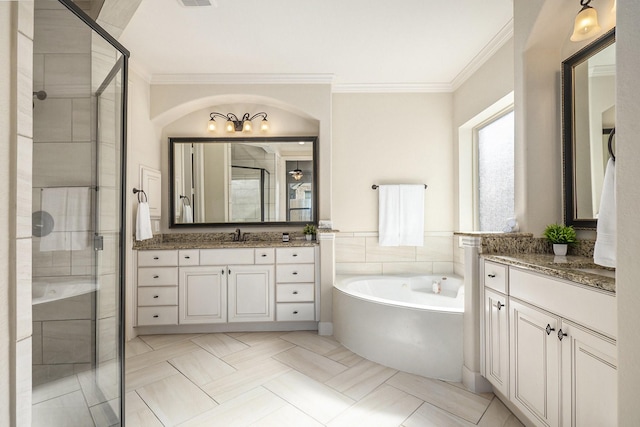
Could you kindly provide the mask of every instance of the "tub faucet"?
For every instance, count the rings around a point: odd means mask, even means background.
[[[237,242],[240,241],[241,236],[241,232],[240,228],[235,229],[234,238],[233,240]]]

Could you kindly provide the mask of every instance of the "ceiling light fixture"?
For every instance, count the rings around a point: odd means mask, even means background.
[[[252,120],[258,117],[262,117],[262,121],[260,123],[260,131],[265,132],[269,130],[269,123],[267,119],[267,113],[263,112],[256,113],[251,117],[249,113],[245,113],[240,120],[234,113],[227,113],[226,115],[216,112],[211,112],[207,128],[211,132],[215,132],[218,128],[218,124],[215,120],[216,116],[227,120],[224,125],[225,132],[229,133],[242,132],[247,133],[251,133],[253,130]]]
[[[585,40],[593,37],[599,33],[601,29],[598,23],[597,12],[593,7],[589,6],[590,0],[579,0],[582,8],[575,18],[574,29],[573,33],[570,38],[570,40],[575,42]]]
[[[293,170],[288,172],[294,180],[299,181],[302,179],[303,175],[303,173],[301,169],[299,169],[298,161],[296,161],[296,169]]]

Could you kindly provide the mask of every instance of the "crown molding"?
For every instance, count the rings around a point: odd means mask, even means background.
[[[451,83],[453,91],[457,90],[466,80],[470,77],[490,58],[507,42],[513,37],[514,31],[513,17],[503,27],[489,42],[463,69],[454,79]]]
[[[332,84],[334,78],[334,74],[245,74],[241,73],[235,74],[227,73],[221,73],[217,74],[157,74],[152,76],[150,83],[159,85],[164,84],[267,84]]]
[[[450,83],[398,83],[368,84],[361,84],[357,83],[351,84],[346,83],[344,84],[334,84],[332,91],[334,93],[445,93],[452,92],[452,87]]]

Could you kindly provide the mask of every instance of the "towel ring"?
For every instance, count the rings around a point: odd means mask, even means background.
[[[191,202],[188,196],[180,195],[180,199],[182,199],[183,205],[188,206],[192,205],[191,204]]]
[[[611,131],[609,135],[608,142],[608,151],[613,161],[615,162],[615,155],[613,149],[613,143],[615,132],[615,126]]]
[[[136,194],[137,194],[138,202],[138,203],[147,202],[148,202],[148,197],[145,191],[141,189],[139,189],[133,188],[133,193]],[[142,199],[141,194],[144,196],[144,199]]]

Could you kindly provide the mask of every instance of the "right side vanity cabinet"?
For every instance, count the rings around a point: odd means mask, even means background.
[[[519,409],[536,426],[617,426],[616,302],[614,293],[496,262],[484,260],[481,264],[481,284],[484,297],[483,336],[484,375],[499,393]]]

